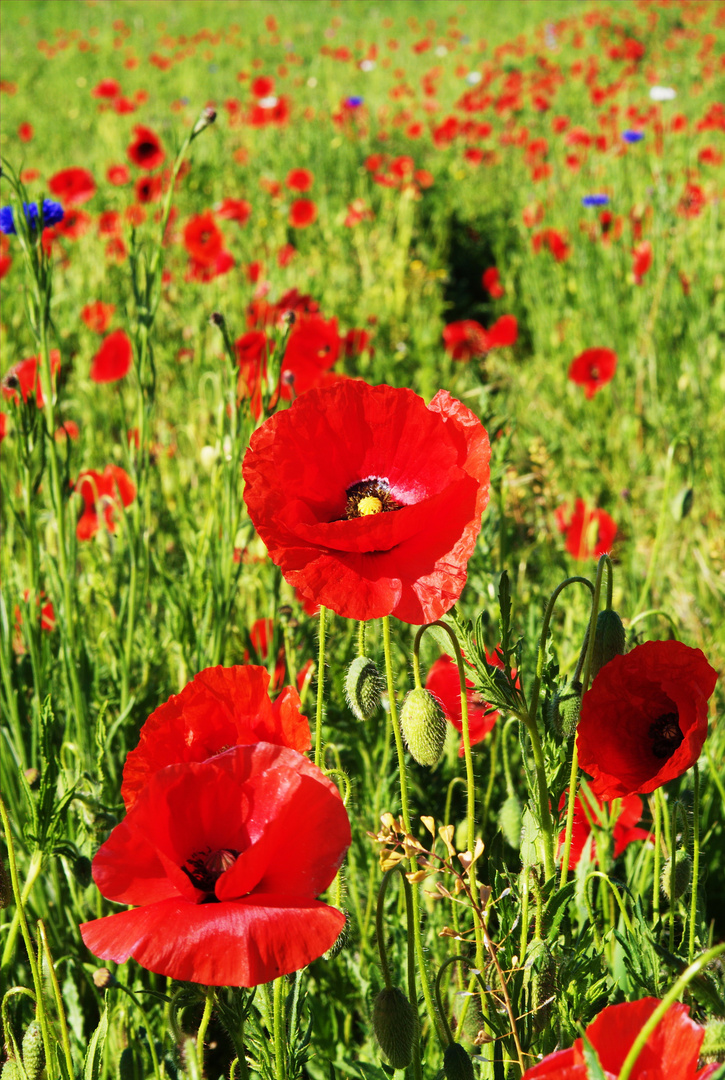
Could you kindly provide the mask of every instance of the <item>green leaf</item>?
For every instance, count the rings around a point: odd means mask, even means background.
[[[108,992],[104,993],[104,1008],[98,1025],[89,1042],[83,1065],[83,1080],[98,1080],[102,1063],[103,1051],[108,1031],[108,1004],[107,1000]]]
[[[606,1080],[606,1076],[596,1051],[585,1034],[582,1035],[583,1049],[583,1054],[587,1068],[588,1076],[589,1080]]]

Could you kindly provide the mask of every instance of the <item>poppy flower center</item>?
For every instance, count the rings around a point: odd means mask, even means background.
[[[380,513],[393,511],[401,509],[402,505],[392,495],[385,480],[377,477],[371,477],[363,481],[354,484],[346,490],[346,500],[345,519],[376,515]]]
[[[661,716],[650,725],[649,736],[652,741],[652,752],[658,759],[669,759],[679,747],[683,741],[684,737],[680,728],[678,713],[669,713]]]
[[[157,152],[157,148],[156,144],[149,142],[143,142],[138,145],[137,150],[138,156],[145,159],[153,155]]]
[[[213,851],[208,849],[194,853],[181,868],[195,887],[208,895],[204,902],[213,901],[215,885],[220,876],[232,867],[240,853],[233,849],[222,848]]]

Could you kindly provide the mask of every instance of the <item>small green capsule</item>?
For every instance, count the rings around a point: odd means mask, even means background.
[[[681,849],[675,852],[674,863],[674,883],[672,869],[672,857],[668,858],[664,864],[661,875],[661,887],[664,894],[671,902],[679,899],[686,894],[690,887],[692,867],[692,861],[689,854]]]
[[[364,656],[358,656],[350,665],[347,672],[345,682],[345,693],[349,707],[358,720],[364,721],[373,715],[380,703],[383,683],[379,670],[373,660]]]
[[[431,692],[419,686],[408,693],[402,707],[400,719],[403,736],[412,756],[419,764],[431,767],[437,764],[443,753],[447,729],[447,721],[439,701]]]
[[[592,681],[603,666],[616,656],[625,653],[625,631],[620,617],[617,612],[611,609],[607,609],[599,612],[596,625],[592,659],[591,677]]]
[[[412,1062],[412,1054],[417,1022],[414,1010],[407,998],[399,989],[393,987],[380,991],[375,1000],[373,1012],[373,1028],[380,1048],[392,1067],[398,1069],[406,1068]]]
[[[460,1043],[453,1042],[445,1049],[443,1067],[446,1080],[475,1080],[473,1064],[469,1055]]]

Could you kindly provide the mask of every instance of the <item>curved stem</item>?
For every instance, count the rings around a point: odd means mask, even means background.
[[[625,1059],[618,1076],[618,1080],[628,1080],[640,1054],[652,1033],[663,1018],[671,1006],[700,971],[725,951],[725,942],[702,954],[693,962],[689,965],[662,1000],[642,1028],[635,1039]]]
[[[63,1001],[49,946],[46,930],[43,921],[38,919],[38,931],[44,952],[54,996],[60,1029],[62,1046],[65,1059],[68,1076],[72,1078],[74,1069],[70,1045],[68,1029]]]
[[[693,767],[693,852],[692,875],[688,956],[688,960],[691,964],[694,956],[696,917],[697,913],[700,848],[699,820],[700,804],[700,786],[698,765],[696,761]]]
[[[634,930],[622,898],[607,874],[602,871],[595,870],[590,872],[585,879],[585,889],[588,889],[588,884],[591,879],[597,877],[603,879],[609,886],[612,893],[618,904],[627,929],[630,934],[634,934]]]
[[[324,695],[325,647],[326,629],[326,609],[321,606],[319,613],[319,644],[317,686],[316,720],[315,737],[315,763],[318,767],[322,768],[322,726]]]
[[[198,1031],[196,1045],[196,1054],[198,1067],[200,1076],[204,1076],[204,1045],[206,1034],[210,1021],[215,998],[215,991],[214,987],[205,987],[205,1005],[204,1010]]]

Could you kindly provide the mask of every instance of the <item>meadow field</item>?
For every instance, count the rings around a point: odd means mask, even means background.
[[[385,1080],[725,1080],[725,1063],[725,517],[725,3],[702,0],[466,0],[203,2],[199,0],[4,0],[0,12],[1,544],[0,563],[0,999],[2,1080]]]

